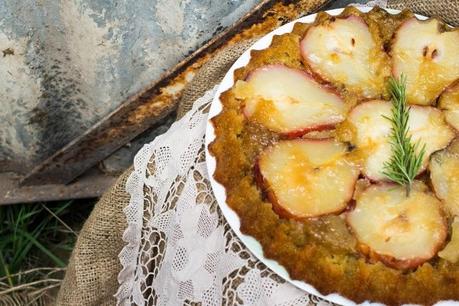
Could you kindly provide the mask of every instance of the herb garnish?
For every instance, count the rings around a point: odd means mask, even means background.
[[[420,148],[420,142],[413,144],[411,135],[408,135],[409,129],[408,123],[410,107],[406,103],[406,77],[402,74],[399,80],[392,77],[389,80],[389,91],[391,95],[392,105],[391,118],[384,116],[384,118],[388,119],[392,125],[390,137],[390,142],[392,149],[392,156],[390,160],[384,163],[384,167],[383,174],[391,180],[406,187],[406,193],[409,197],[412,183],[422,165],[423,158],[425,154],[425,144]]]

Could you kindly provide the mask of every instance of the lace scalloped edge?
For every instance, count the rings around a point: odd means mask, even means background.
[[[136,253],[138,252],[141,240],[142,219],[144,204],[144,200],[141,196],[143,192],[146,168],[149,158],[142,159],[138,157],[152,156],[153,152],[155,140],[152,143],[144,145],[140,151],[136,155],[134,159],[134,169],[127,180],[125,189],[130,196],[129,204],[123,210],[128,225],[123,234],[122,239],[126,244],[118,256],[121,264],[122,268],[118,275],[118,281],[120,285],[116,294],[117,304],[121,304],[122,301],[129,297],[132,290],[135,273],[134,273],[137,266],[137,258]]]

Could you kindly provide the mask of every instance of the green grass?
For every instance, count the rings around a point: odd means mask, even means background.
[[[35,290],[50,287],[53,283],[57,286],[74,245],[79,230],[92,209],[95,201],[91,200],[70,200],[72,201],[8,205],[10,206],[0,206],[0,299],[3,293],[15,293],[20,289]]]

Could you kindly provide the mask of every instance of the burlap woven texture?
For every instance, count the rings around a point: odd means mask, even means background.
[[[115,300],[113,296],[118,288],[117,276],[122,267],[117,257],[124,245],[122,235],[127,226],[123,208],[129,204],[130,197],[125,190],[126,181],[132,171],[132,167],[126,171],[98,202],[82,228],[70,259],[66,274],[57,298],[57,305],[115,305]]]
[[[388,7],[396,9],[408,9],[419,14],[427,16],[438,16],[444,21],[452,26],[459,26],[459,0],[418,0],[420,1],[412,0],[388,0]]]
[[[123,209],[129,202],[129,196],[125,190],[125,183],[132,169],[128,169],[118,180],[114,186],[100,199],[81,231],[68,265],[67,272],[57,299],[57,305],[115,305],[114,295],[118,287],[117,277],[121,267],[118,259],[118,255],[124,246],[122,235],[127,225],[124,214]],[[236,45],[232,45],[218,53],[215,57],[203,66],[185,90],[178,108],[177,117],[180,118],[192,107],[192,103],[204,93],[220,82],[223,77],[234,61],[255,41],[247,40]],[[388,0],[388,7],[399,9],[407,8],[417,13],[429,16],[438,16],[451,25],[459,26],[459,0],[442,0],[438,1],[428,0],[415,1],[411,0]]]

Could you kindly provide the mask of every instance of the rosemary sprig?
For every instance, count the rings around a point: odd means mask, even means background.
[[[392,149],[392,156],[390,160],[384,164],[383,174],[391,180],[406,187],[406,193],[409,197],[412,183],[422,165],[422,161],[425,154],[425,144],[421,146],[420,141],[413,144],[411,135],[408,135],[409,129],[408,124],[410,107],[406,103],[406,77],[402,74],[399,80],[391,77],[389,81],[389,91],[391,95],[392,103],[392,107],[391,118],[383,116],[390,121],[392,125],[390,138],[390,142]]]

